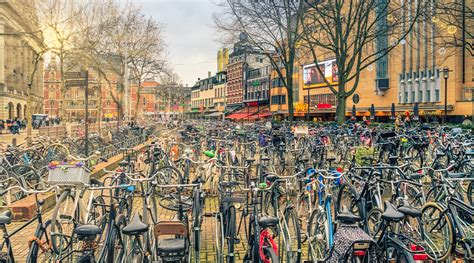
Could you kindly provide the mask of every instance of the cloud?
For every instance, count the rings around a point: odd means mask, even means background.
[[[165,25],[165,41],[168,46],[170,61],[176,72],[180,77],[184,84],[193,85],[198,78],[207,77],[208,70],[215,74],[216,68],[216,55],[220,45],[214,41],[215,30],[212,28],[213,22],[212,16],[217,7],[211,0],[134,0],[131,2],[141,5],[144,13],[154,18]]]

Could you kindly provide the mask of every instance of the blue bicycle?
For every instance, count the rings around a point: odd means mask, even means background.
[[[315,174],[313,176],[314,180],[307,183],[305,187],[310,188],[316,188],[317,206],[312,212],[309,218],[307,229],[308,240],[309,240],[308,252],[310,259],[315,262],[322,261],[326,258],[334,242],[334,225],[333,221],[332,194],[333,190],[337,189],[343,175],[344,174],[336,171],[326,170],[313,170]]]

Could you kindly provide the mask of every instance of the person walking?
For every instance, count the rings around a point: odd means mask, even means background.
[[[0,135],[3,134],[3,130],[5,129],[5,124],[3,120],[0,120]]]
[[[398,132],[400,131],[400,129],[403,125],[403,123],[400,115],[399,114],[396,118],[395,123],[395,131]]]

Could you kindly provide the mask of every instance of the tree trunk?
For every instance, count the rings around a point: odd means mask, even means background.
[[[346,108],[346,101],[347,97],[344,95],[337,95],[337,107],[336,111],[337,121],[340,125],[341,124],[345,122]]]
[[[101,80],[102,80],[100,71],[98,70],[97,70],[98,88],[99,96],[98,113],[97,117],[98,119],[98,124],[97,122],[99,134],[101,134],[101,128],[102,110],[102,89]]]
[[[141,81],[138,81],[137,92],[137,98],[135,106],[134,105],[135,111],[133,116],[135,120],[136,119],[138,115],[139,106],[141,97],[140,91]]]
[[[63,58],[61,55],[60,60],[60,86],[61,84],[60,91],[59,111],[58,117],[60,117],[65,124],[67,122],[65,121],[70,121],[68,116],[67,115],[65,99],[65,94],[67,90],[66,88],[66,84],[64,68]]]
[[[288,101],[287,99],[288,107],[288,119],[291,123],[294,119],[294,115],[293,94],[292,90],[289,90],[287,87],[287,93]]]
[[[294,102],[293,93],[293,72],[292,67],[293,69],[293,64],[291,64],[291,67],[287,67],[285,72],[286,74],[286,86],[288,101],[288,120],[291,122],[293,122],[294,118],[294,113],[293,100]]]

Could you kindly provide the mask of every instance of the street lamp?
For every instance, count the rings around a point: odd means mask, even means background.
[[[443,77],[445,81],[444,99],[444,116],[443,123],[446,124],[447,120],[447,81],[449,77],[449,73],[450,71],[448,67],[447,66],[443,68]]]

